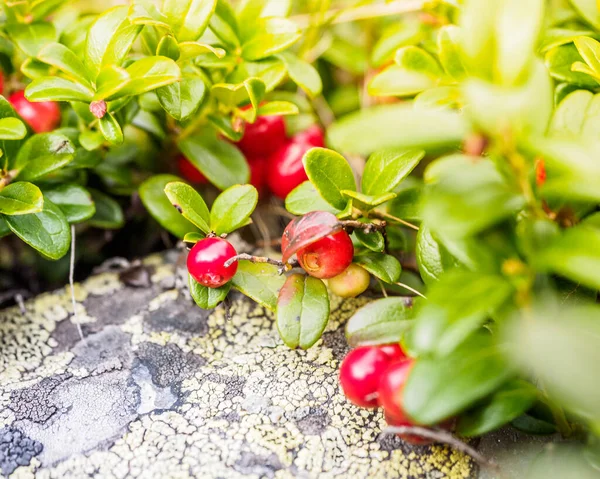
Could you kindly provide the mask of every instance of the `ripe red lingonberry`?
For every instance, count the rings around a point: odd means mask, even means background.
[[[177,158],[177,165],[180,172],[183,177],[192,183],[200,184],[204,184],[208,183],[208,179],[183,155],[179,155]]]
[[[313,125],[308,128],[302,132],[296,134],[293,138],[294,141],[302,142],[306,142],[316,147],[325,147],[324,135],[323,130],[317,125]]]
[[[61,118],[60,109],[58,103],[49,101],[43,102],[29,102],[24,95],[24,91],[17,91],[11,95],[8,99],[16,111],[21,117],[36,133],[40,133],[52,131],[60,124]]]
[[[261,157],[257,158],[247,158],[248,163],[250,168],[250,182],[257,190],[260,195],[264,194],[266,189],[266,184],[267,162],[266,158]]]
[[[360,347],[350,351],[343,361],[340,368],[340,383],[346,397],[354,404],[358,406],[368,408],[377,407],[378,403],[377,396],[378,385],[382,374],[389,364],[389,358],[380,348],[368,346],[366,347]]]
[[[370,275],[365,269],[355,264],[350,264],[342,273],[328,280],[328,287],[331,292],[343,298],[352,298],[361,294],[369,287],[370,281]]]
[[[227,241],[223,239],[215,237],[211,237],[198,241],[191,250],[187,259],[187,267],[190,274],[197,282],[204,286],[211,288],[217,288],[224,285],[231,280],[237,271],[238,265],[237,261],[227,267],[223,264],[228,260],[237,255],[237,253],[233,246]]]
[[[402,404],[402,392],[410,371],[414,363],[413,359],[403,359],[391,363],[381,376],[378,388],[378,399],[379,405],[383,407],[387,419],[396,423],[410,423],[410,420],[404,412]]]
[[[275,115],[258,117],[255,122],[246,124],[244,134],[242,138],[237,144],[244,154],[251,157],[267,157],[281,147],[286,142],[286,134],[285,123],[282,116]]]
[[[354,251],[352,240],[346,231],[343,230],[325,237],[315,242],[310,244],[297,252],[298,261],[301,267],[311,276],[322,279],[328,279],[337,276],[349,267],[352,262]]]
[[[390,344],[378,346],[378,348],[384,352],[388,356],[390,363],[393,362],[408,358],[403,350],[398,343],[394,344]]]

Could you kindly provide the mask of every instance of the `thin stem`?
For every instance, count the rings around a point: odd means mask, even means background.
[[[69,280],[73,313],[72,322],[73,319],[77,320],[76,304],[74,286],[75,253],[76,241],[75,226],[73,223],[71,226],[71,242],[70,263]],[[75,322],[81,341],[84,337],[80,323],[76,321]]]
[[[546,392],[545,387],[542,383],[541,388],[543,392],[538,395],[539,400],[545,404],[550,410],[554,421],[559,431],[563,437],[569,437],[573,434],[572,428],[567,419],[563,409],[547,396]]]
[[[422,10],[427,0],[398,0],[392,2],[380,4],[366,5],[350,9],[338,9],[330,10],[329,13],[321,23],[324,24],[337,24],[369,19],[418,11]],[[303,14],[290,17],[299,27],[304,29],[315,26],[311,23],[313,15],[309,14]]]
[[[466,454],[473,458],[479,465],[499,471],[500,468],[498,464],[482,455],[476,450],[450,433],[446,431],[438,429],[433,429],[417,426],[390,426],[382,432],[389,434],[404,434],[415,435],[441,443],[446,444],[457,450]]]
[[[287,264],[279,260],[275,260],[270,258],[252,255],[245,253],[241,253],[231,258],[224,263],[224,265],[226,268],[230,266],[235,262],[241,260],[245,260],[249,261],[253,263],[264,263],[274,265],[279,267],[279,274],[283,274],[284,272],[288,271],[298,264],[294,261],[289,261]]]
[[[373,210],[370,214],[376,218],[383,219],[395,222],[403,225],[417,231],[419,230],[419,227],[411,223],[379,210]]]
[[[387,224],[384,220],[380,223],[362,222],[354,220],[344,220],[339,223],[345,228],[361,229],[365,231],[365,233],[372,233],[376,231],[384,231],[387,225]]]
[[[380,286],[383,295],[386,299],[388,296],[384,283],[383,282],[383,281],[378,278],[377,279],[377,280]]]
[[[415,289],[403,283],[399,282],[393,284],[404,288],[425,299],[427,299],[426,296],[421,293]]]

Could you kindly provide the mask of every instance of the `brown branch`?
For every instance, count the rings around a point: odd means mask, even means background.
[[[224,263],[224,265],[226,268],[230,266],[235,262],[241,260],[245,260],[249,261],[253,263],[264,263],[273,265],[279,267],[279,274],[282,274],[296,266],[296,261],[292,261],[285,263],[279,260],[275,260],[270,258],[252,255],[245,253],[241,253],[231,258]]]
[[[385,231],[387,224],[385,221],[379,223],[365,222],[367,223],[354,220],[344,220],[339,223],[345,228],[360,229],[365,231],[365,233],[372,233],[376,231]]]
[[[498,464],[484,456],[472,447],[465,443],[449,432],[439,429],[433,429],[417,426],[390,426],[382,432],[386,434],[404,434],[415,435],[441,443],[448,445],[453,448],[470,456],[480,465],[486,467],[499,471],[500,469]]]

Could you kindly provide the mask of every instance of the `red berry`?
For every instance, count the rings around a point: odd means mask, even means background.
[[[286,142],[286,132],[284,120],[281,116],[275,115],[267,116],[258,117],[254,123],[246,125],[244,134],[242,138],[237,144],[242,151],[246,156],[257,157],[261,156],[265,158],[280,148]]]
[[[249,165],[251,174],[250,178],[250,182],[257,190],[260,195],[264,194],[266,189],[266,184],[267,162],[266,158],[248,158],[247,160]]]
[[[227,241],[220,238],[213,237],[201,240],[196,243],[190,252],[187,259],[187,267],[190,274],[197,282],[204,286],[211,288],[217,288],[224,285],[232,279],[236,272],[238,267],[237,261],[225,268],[224,263],[228,260],[238,254],[233,246]]]
[[[9,101],[20,116],[36,133],[40,133],[52,131],[60,124],[61,118],[61,113],[58,103],[54,102],[29,102],[24,95],[24,91],[17,91],[9,97]]]
[[[399,344],[390,344],[386,345],[378,346],[390,359],[390,361],[398,361],[402,359],[408,359],[405,353],[402,349]]]
[[[183,155],[179,155],[177,158],[177,165],[180,172],[183,177],[192,183],[203,184],[207,184],[208,182],[207,178]]]
[[[310,244],[297,252],[297,257],[301,267],[310,275],[317,278],[324,279],[332,278],[342,273],[352,262],[354,251],[353,243],[346,231],[342,230]]]
[[[361,407],[370,408],[377,407],[377,390],[380,377],[383,372],[389,365],[389,359],[385,353],[378,348],[374,347],[360,347],[350,351],[343,361],[340,368],[340,383],[346,397],[354,404]]]
[[[316,147],[323,147],[325,146],[323,130],[317,125],[313,125],[309,127],[309,128],[302,132],[297,134],[293,137],[293,141],[302,142],[306,142]]]
[[[380,378],[378,389],[378,396],[379,405],[383,407],[385,412],[386,418],[395,423],[410,423],[410,419],[406,415],[402,406],[402,391],[411,368],[414,362],[412,359],[403,359],[391,364],[383,373]]]
[[[306,141],[297,141],[294,139],[287,143],[274,153],[269,159],[269,172],[267,180],[271,192],[280,198],[285,199],[290,192],[302,183],[308,179],[302,160],[305,153],[315,146]]]
[[[539,159],[535,162],[536,182],[537,186],[539,187],[543,186],[546,181],[547,177],[547,173],[545,167],[545,163],[543,159]]]

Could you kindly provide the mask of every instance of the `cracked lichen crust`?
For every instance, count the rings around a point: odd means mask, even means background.
[[[395,437],[380,434],[385,424],[380,412],[355,408],[343,398],[337,380],[338,365],[346,352],[342,323],[367,300],[332,301],[332,317],[323,338],[309,351],[290,350],[280,341],[271,314],[240,295],[233,294],[229,321],[220,307],[210,313],[199,309],[192,302],[175,267],[176,253],[150,257],[144,263],[151,279],[150,287],[136,288],[123,284],[116,273],[100,274],[75,287],[77,315],[73,317],[69,289],[42,295],[26,304],[25,316],[16,307],[0,312],[0,466],[3,475],[21,478],[139,477],[148,478],[289,478],[369,477],[378,478],[472,478],[475,467],[467,457],[441,446],[413,448]],[[85,337],[81,341],[74,320],[80,323]]]

